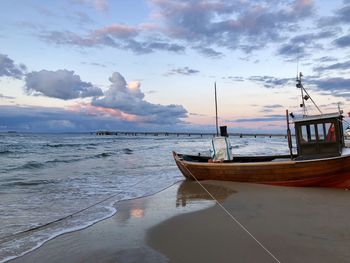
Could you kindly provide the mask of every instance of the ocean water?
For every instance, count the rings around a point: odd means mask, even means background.
[[[184,179],[173,161],[172,154],[173,150],[183,153],[208,155],[210,147],[210,137],[190,136],[97,136],[89,134],[8,134],[2,133],[0,139],[0,262],[4,262],[34,249],[47,241],[60,234],[84,228],[110,216],[117,212],[113,205],[118,201],[145,196],[156,193]],[[239,155],[257,154],[261,155],[278,154],[288,154],[287,139],[280,137],[272,137],[245,138],[231,137],[234,154]]]

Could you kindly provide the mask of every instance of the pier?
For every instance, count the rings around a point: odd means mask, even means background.
[[[98,131],[94,133],[95,135],[104,136],[159,136],[173,136],[177,137],[184,136],[189,137],[193,136],[204,137],[215,137],[217,133],[199,132],[140,132],[120,131]],[[287,138],[287,134],[276,134],[270,133],[272,134],[264,133],[229,133],[228,135],[232,137],[241,137],[239,138],[248,137],[255,137],[253,138],[262,137],[270,137],[268,138],[277,137],[283,137]]]

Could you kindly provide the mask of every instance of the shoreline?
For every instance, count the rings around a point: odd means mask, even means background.
[[[116,207],[119,203],[131,201],[152,196],[157,194],[168,189],[169,188],[182,182],[181,180],[180,180],[166,187],[156,191],[152,193],[147,194],[143,196],[129,198],[122,200],[112,201],[108,201],[111,203],[107,206],[112,212],[101,218],[91,221],[89,221],[82,225],[70,228],[64,229],[56,232],[46,239],[42,241],[38,241],[36,245],[29,249],[18,255],[12,256],[12,255],[0,260],[0,262],[12,262],[12,261],[25,256],[27,254],[39,249],[46,243],[59,237],[66,234],[72,233],[86,229],[106,220],[114,216],[118,212]],[[16,239],[17,236],[21,236],[25,238],[30,238],[30,235],[24,234],[27,232],[31,232],[31,229],[23,232],[12,234],[13,238],[5,237],[4,239],[10,239],[4,243],[6,243]],[[33,232],[37,232],[48,227],[48,225],[54,225],[60,223],[61,219],[59,219],[58,222],[54,221],[48,223],[41,226],[37,229],[33,228]],[[106,202],[114,196],[112,194],[111,198],[104,199],[102,203]],[[85,208],[81,210],[88,210],[94,207],[93,205],[87,209]],[[63,220],[70,217],[71,216],[64,216]]]
[[[265,251],[218,207],[196,182],[183,181],[150,196],[116,203],[117,213],[84,229],[60,235],[48,241],[39,248],[8,262],[117,262],[214,262],[274,262],[273,258]],[[349,191],[320,188],[303,188],[281,187],[242,183],[211,181],[203,181],[204,185],[237,220],[241,223],[266,247],[282,262],[347,262],[350,257],[348,250],[350,243],[350,231],[347,224],[350,219],[350,205],[347,201],[349,197]]]
[[[63,255],[56,255],[56,259],[52,259],[52,254],[55,254],[56,246],[63,247],[70,247],[76,238],[82,233],[87,232],[87,235],[96,231],[104,231],[106,227],[113,225],[115,218],[120,224],[125,220],[132,218],[137,218],[142,219],[143,215],[143,209],[136,208],[134,209],[135,204],[140,204],[141,207],[144,207],[145,203],[150,202],[149,199],[159,199],[156,196],[162,195],[174,197],[178,188],[184,181],[180,181],[156,192],[146,196],[133,198],[116,202],[113,207],[117,211],[113,215],[84,228],[61,234],[45,242],[38,247],[22,255],[5,262],[45,262],[49,260],[51,262],[61,262],[63,256],[65,261],[67,258]],[[192,209],[196,210],[213,205],[206,202],[205,203],[192,208],[182,212],[184,213],[193,212]],[[173,216],[173,212],[169,210],[164,216],[169,217]],[[80,250],[78,257],[84,257]],[[198,191],[200,186],[195,186]],[[161,211],[162,214],[165,211]],[[92,239],[90,245],[92,245]],[[75,252],[71,253],[75,255]],[[81,259],[77,259],[78,262]],[[93,260],[92,262],[97,262]],[[171,190],[169,194],[169,190]]]

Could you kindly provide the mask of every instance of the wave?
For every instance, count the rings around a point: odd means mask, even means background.
[[[99,158],[103,158],[106,157],[111,156],[111,153],[104,152],[99,154],[98,154],[93,157]]]
[[[69,147],[78,147],[82,145],[80,144],[64,144],[61,143],[57,144],[47,144],[43,146],[54,148]]]
[[[104,152],[92,155],[77,157],[77,155],[75,155],[76,158],[59,159],[57,158],[43,162],[32,161],[28,161],[28,162],[20,166],[14,168],[8,169],[11,170],[19,170],[38,169],[54,165],[61,163],[65,163],[67,164],[81,161],[86,160],[100,158],[104,158],[109,157],[115,155],[119,155],[120,153],[128,155],[133,154],[133,150],[129,148],[122,148],[124,149],[108,152]]]
[[[25,169],[36,169],[41,168],[45,165],[44,164],[39,162],[34,161],[30,161],[28,162],[20,167],[20,168]]]
[[[8,150],[0,150],[0,155],[4,155],[14,153],[12,151]]]
[[[45,184],[52,184],[57,183],[57,180],[31,180],[27,181],[15,181],[1,184],[4,186],[35,186]]]
[[[90,143],[86,144],[82,143],[55,143],[57,144],[53,143],[54,144],[47,143],[49,144],[45,144],[44,147],[56,148],[69,147],[73,147],[90,146],[97,146],[100,144],[96,143]]]
[[[44,162],[46,163],[44,164],[48,164],[63,163],[72,163],[78,161],[80,161],[86,158],[74,158],[72,159],[56,159]]]
[[[133,152],[134,151],[128,148],[124,148],[123,150],[122,148],[122,152],[125,154],[132,154]]]
[[[155,146],[150,146],[145,148],[145,150],[151,150],[156,149],[161,147],[158,145],[153,145]],[[173,143],[176,144],[178,144],[178,142]]]
[[[134,200],[138,198],[150,196],[160,192],[170,187],[179,181],[173,181],[173,182],[145,191],[133,194],[132,196],[128,195],[120,195],[120,193],[111,193],[111,195],[89,206],[50,222],[40,225],[39,224],[35,227],[3,237],[2,239],[6,241],[1,249],[6,256],[0,255],[0,262],[5,262],[22,256],[38,248],[48,241],[62,234],[77,231],[86,228],[112,216],[117,212],[115,205],[118,202],[125,200]],[[135,185],[143,183],[142,180]],[[87,211],[91,211],[88,213],[84,213]]]

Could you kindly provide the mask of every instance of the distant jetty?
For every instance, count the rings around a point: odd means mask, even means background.
[[[183,136],[197,136],[204,137],[202,136],[212,137],[216,136],[216,133],[200,132],[135,132],[115,131],[97,131],[93,134],[101,136],[111,136],[109,135],[118,136],[178,136],[176,137]],[[234,136],[242,138],[243,137],[270,137],[268,138],[277,137],[283,137],[287,138],[286,134],[261,133],[229,133],[229,136]]]

